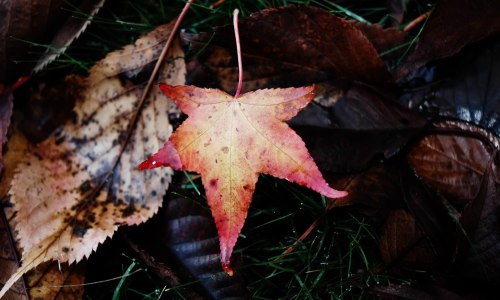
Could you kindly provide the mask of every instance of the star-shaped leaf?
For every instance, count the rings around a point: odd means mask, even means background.
[[[204,89],[192,86],[172,86],[164,84],[159,86],[167,96],[175,100],[178,107],[189,117],[174,133],[162,149],[140,165],[139,169],[145,169],[166,166],[200,173],[208,202],[215,220],[220,240],[222,267],[231,275],[229,263],[235,243],[244,223],[259,174],[264,173],[306,186],[328,197],[336,198],[346,196],[346,192],[334,190],[328,186],[301,139],[285,122],[294,116],[313,99],[315,86],[310,86],[297,88],[257,90],[235,98],[220,90],[214,89]]]

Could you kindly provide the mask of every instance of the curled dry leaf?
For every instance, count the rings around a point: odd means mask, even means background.
[[[25,272],[45,261],[54,260],[71,263],[87,256],[121,225],[132,225],[144,222],[158,210],[170,179],[171,171],[160,170],[147,173],[136,170],[137,161],[151,153],[166,141],[171,131],[168,121],[169,100],[155,86],[149,93],[130,138],[122,154],[121,147],[126,140],[127,132],[143,91],[143,85],[134,85],[131,81],[114,75],[137,70],[140,64],[136,59],[145,64],[156,59],[171,31],[173,23],[156,28],[144,37],[145,43],[140,38],[134,46],[112,53],[93,68],[87,78],[69,78],[68,83],[77,85],[82,91],[75,108],[76,118],[66,124],[60,132],[39,145],[33,152],[27,154],[18,168],[18,172],[12,181],[11,200],[15,204],[18,238],[23,251],[22,265],[6,285],[11,284]],[[170,52],[160,75],[160,80],[174,84],[184,84],[185,70],[182,51],[177,41]],[[107,58],[118,63],[113,66],[106,64]]]

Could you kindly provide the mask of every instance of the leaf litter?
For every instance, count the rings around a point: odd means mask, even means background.
[[[365,205],[371,201],[397,201],[389,205],[397,205],[386,220],[384,240],[385,244],[382,253],[386,258],[387,265],[381,270],[402,274],[399,262],[410,263],[416,268],[422,269],[425,264],[435,262],[433,255],[429,256],[422,252],[437,254],[439,264],[429,266],[428,271],[442,271],[443,267],[463,270],[466,275],[468,270],[475,270],[481,272],[470,272],[471,279],[484,278],[489,282],[493,278],[484,276],[485,269],[481,270],[481,261],[491,261],[496,264],[494,259],[496,248],[496,232],[490,228],[496,228],[496,216],[493,212],[496,206],[491,200],[498,198],[495,187],[496,161],[490,159],[490,164],[481,163],[481,172],[472,175],[460,169],[458,173],[443,173],[445,178],[452,178],[452,182],[438,182],[442,178],[437,178],[431,171],[425,169],[434,167],[446,172],[446,166],[450,166],[453,170],[460,166],[461,160],[454,159],[453,156],[476,159],[474,155],[468,157],[465,153],[476,147],[489,147],[477,143],[486,141],[490,145],[497,145],[491,131],[483,135],[465,123],[458,123],[459,127],[451,128],[444,128],[438,123],[434,123],[435,127],[427,126],[430,124],[422,121],[421,115],[433,120],[449,117],[456,118],[475,123],[496,133],[496,115],[487,112],[496,112],[494,97],[489,97],[495,93],[483,93],[485,85],[473,86],[474,76],[469,77],[472,73],[462,68],[462,64],[455,64],[459,72],[450,75],[451,79],[445,79],[445,86],[435,82],[431,85],[437,93],[425,95],[423,105],[419,106],[420,120],[415,123],[393,116],[395,122],[388,121],[388,128],[384,128],[384,124],[375,122],[353,123],[346,122],[345,127],[335,129],[344,132],[358,127],[368,132],[380,129],[397,128],[394,139],[399,143],[396,147],[384,146],[375,152],[374,156],[360,163],[356,170],[369,170],[367,176],[365,171],[355,176],[348,189],[354,197],[358,189],[363,189],[363,184],[376,188],[373,193],[359,193],[358,197],[347,199],[345,203],[355,203],[361,200]],[[257,41],[257,46],[249,48],[243,51],[256,51],[246,56],[246,61],[250,61],[253,57],[255,62],[268,62],[266,66],[254,69],[255,73],[246,73],[250,79],[255,78],[249,89],[259,88],[263,86],[279,86],[281,82],[287,82],[291,85],[301,85],[301,79],[307,83],[314,82],[316,77],[312,76],[304,76],[308,73],[300,70],[305,67],[299,65],[298,72],[286,59],[282,60],[275,52],[272,47],[274,43],[282,46],[288,43],[280,44],[282,39],[293,43],[295,39],[287,39],[287,33],[284,38],[273,38],[266,42]],[[439,22],[450,24],[456,34],[461,32],[454,22],[461,19],[453,13],[447,14],[446,7],[452,5],[449,1],[441,1],[439,8],[440,14],[432,14],[425,31],[437,31],[439,38],[421,38],[418,50],[425,54],[423,58],[416,63],[421,64],[455,54],[463,47],[478,39],[486,37],[496,30],[496,26],[491,26],[492,30],[487,30],[475,37],[464,39],[457,44],[452,40],[456,44],[447,51],[441,52],[432,50],[432,46],[442,47],[441,42],[447,42],[440,33],[445,32],[450,26],[446,26],[440,31],[439,26],[433,25],[432,17]],[[228,40],[220,42],[215,37],[214,44],[220,43],[229,45],[218,48],[224,50],[219,53],[220,70],[216,70],[216,79],[221,80],[221,85],[227,84],[223,89],[234,88],[235,70],[227,66],[234,66],[234,60],[224,60],[224,53],[231,53],[226,49],[233,49],[230,35]],[[336,81],[340,79],[349,86],[355,81],[369,82],[379,87],[382,83],[368,79],[378,75],[383,78],[382,73],[365,75],[348,76],[337,78],[332,78],[335,72],[320,70],[314,70],[309,74],[325,76]],[[374,116],[391,115],[395,111],[404,115],[412,115],[411,120],[416,115],[402,109],[376,110],[383,107],[392,99],[398,99],[395,95],[380,97],[381,101],[374,101],[373,108]],[[366,110],[351,109],[349,101],[344,101],[342,106],[337,109],[343,113],[336,114],[335,120],[340,116],[347,120],[351,117],[355,120],[363,120],[353,112]],[[423,289],[436,287],[440,292],[434,294],[445,295],[454,295],[440,280],[444,276],[431,280],[430,284],[424,284]],[[434,159],[442,159],[436,164],[425,162],[419,162],[415,169],[408,169],[407,149],[410,153],[409,160],[424,156],[430,156]],[[288,16],[294,14],[287,11],[282,16],[266,22],[272,24],[276,19],[280,24],[279,32],[287,32],[287,22],[297,22],[294,18]],[[465,188],[467,196],[457,200],[458,196],[464,196],[460,193],[465,187],[461,183],[466,176],[472,176],[474,188]],[[423,290],[417,285],[411,285],[408,289],[400,289],[400,296],[411,298],[410,293]],[[287,9],[276,9],[259,13],[260,17],[251,20],[250,23],[265,20],[267,16]],[[331,110],[320,108],[321,122],[327,121],[327,127],[332,125],[330,117]],[[387,49],[385,44],[381,44],[376,48],[376,42],[368,37],[369,33],[365,32],[365,36],[379,55],[382,48]],[[440,153],[429,150],[428,146],[433,147],[450,146],[444,156]],[[480,95],[488,95],[486,103],[480,103],[471,91],[476,92]],[[385,292],[390,297],[390,286],[385,289],[379,287],[372,290],[376,294]],[[400,128],[409,129],[410,135],[403,138],[397,135]],[[259,37],[273,36],[274,31],[265,30],[259,33]],[[366,92],[357,96],[359,100],[358,106],[362,108],[361,101],[372,96],[366,97]],[[335,160],[346,161],[345,156],[349,151],[340,154]],[[325,148],[322,142],[312,147],[312,153],[321,147]],[[267,56],[259,53],[263,48],[270,53],[271,61]],[[343,58],[346,53],[341,52],[337,57],[331,57],[332,61]],[[379,163],[380,169],[370,173],[375,162]],[[368,216],[373,213],[383,216],[385,209],[379,212],[367,212]],[[413,80],[414,73],[409,72],[410,76],[402,80]],[[377,29],[373,37],[377,38],[381,31]],[[494,270],[487,270],[490,275],[496,276]],[[299,55],[290,55],[291,59],[301,58]],[[316,130],[312,130],[305,136],[312,136]],[[249,41],[244,37],[244,43],[253,43],[256,41]],[[408,251],[413,251],[412,255],[404,257]],[[489,66],[477,70],[487,71]],[[472,33],[471,27],[463,30]],[[448,131],[446,136],[440,136],[444,131]],[[410,60],[406,67],[415,63]],[[304,24],[311,25],[311,21],[305,21]],[[462,86],[469,89],[463,93]],[[318,129],[326,123],[316,125]],[[424,138],[418,143],[419,135]],[[482,1],[478,7],[485,7]],[[434,293],[420,293],[428,296]],[[285,53],[286,58],[286,47],[281,47]],[[255,25],[255,31],[259,30],[259,26]],[[375,116],[374,121],[382,120]],[[300,28],[307,28],[313,30],[313,26]],[[328,162],[328,155],[324,155],[326,161]],[[497,85],[487,84],[490,88]],[[291,82],[287,80],[287,75],[291,78]],[[465,76],[461,77],[460,69]],[[468,114],[472,117],[465,120]],[[301,52],[300,48],[292,48]],[[354,54],[350,50],[347,55]],[[432,98],[436,94],[440,98]],[[327,140],[331,135],[325,135]],[[384,153],[383,158],[378,153]],[[330,168],[335,170],[335,164]],[[393,291],[393,296],[399,293]],[[422,239],[427,243],[421,244]],[[296,70],[296,72],[287,72],[291,70]],[[353,165],[350,161],[346,165]],[[363,147],[362,143],[357,147]],[[411,126],[417,124],[416,128]],[[334,155],[339,153],[333,151]],[[417,279],[417,283],[422,282]],[[370,272],[373,270],[364,270]]]

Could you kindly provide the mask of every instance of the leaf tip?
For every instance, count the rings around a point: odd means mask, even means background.
[[[165,94],[168,96],[170,93],[170,92],[174,86],[164,83],[159,83],[160,90]]]
[[[342,198],[348,196],[348,192],[346,191],[340,191],[332,189],[334,191],[330,193],[329,193],[328,197],[333,198]]]
[[[224,262],[222,262],[222,267],[224,271],[225,271],[228,276],[232,276],[234,275],[234,271],[233,270],[228,263]]]
[[[182,170],[182,164],[179,156],[172,142],[167,141],[161,149],[146,160],[139,164],[138,167],[139,170],[151,169],[163,166],[168,166],[176,170]]]

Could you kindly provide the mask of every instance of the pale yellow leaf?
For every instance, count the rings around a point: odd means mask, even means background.
[[[155,84],[149,93],[131,136],[122,154],[121,145],[126,142],[127,131],[132,121],[145,85],[133,83],[127,76],[136,73],[141,67],[155,60],[169,35],[173,23],[159,27],[137,41],[135,45],[110,54],[93,68],[87,78],[68,77],[68,84],[73,84],[82,90],[80,99],[77,99],[75,110],[76,117],[65,125],[63,129],[28,153],[19,165],[10,190],[11,200],[16,210],[16,229],[22,251],[22,265],[0,292],[0,298],[7,287],[29,270],[43,262],[51,260],[72,263],[86,257],[121,225],[134,225],[145,221],[158,211],[173,171],[164,169],[152,172],[141,172],[136,169],[137,164],[166,142],[171,132],[168,120],[168,112],[172,105]],[[171,47],[157,80],[175,85],[184,84],[185,76],[184,56],[178,40]]]

